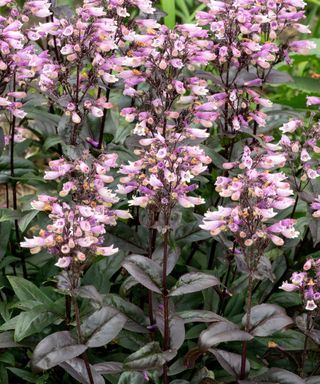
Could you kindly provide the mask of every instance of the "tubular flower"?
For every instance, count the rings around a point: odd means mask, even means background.
[[[273,66],[284,59],[289,62],[289,51],[305,53],[315,47],[314,43],[307,41],[282,41],[281,36],[285,30],[294,30],[305,33],[310,33],[309,27],[299,23],[305,16],[305,5],[303,1],[291,2],[282,0],[278,1],[257,0],[241,1],[217,1],[201,0],[208,7],[203,11],[197,12],[196,17],[198,26],[207,28],[208,37],[212,43],[208,47],[209,54],[213,57],[212,63],[220,74],[220,80],[216,87],[218,93],[212,97],[220,97],[223,92],[220,109],[225,124],[223,130],[232,132],[247,129],[252,123],[253,127],[266,126],[266,114],[262,111],[257,111],[258,107],[271,107],[271,102],[265,99],[257,92],[251,89],[255,87],[261,87],[267,79]]]
[[[189,146],[178,143],[183,140],[183,136],[176,134],[171,137],[171,140],[165,140],[163,136],[157,135],[154,139],[140,140],[143,148],[138,151],[140,159],[127,165],[123,165],[120,169],[120,173],[127,176],[121,178],[121,185],[118,186],[118,192],[123,193],[133,192],[138,193],[129,202],[130,205],[136,205],[144,207],[151,205],[167,207],[168,206],[172,207],[177,203],[184,207],[192,207],[205,202],[202,198],[188,195],[197,188],[196,184],[192,184],[192,179],[207,169],[207,166],[211,161],[201,148],[197,146]]]
[[[90,257],[94,255],[110,256],[117,252],[118,248],[103,245],[104,237],[107,225],[115,226],[118,218],[127,219],[132,217],[128,212],[111,208],[120,200],[116,194],[104,185],[113,181],[113,177],[107,173],[116,166],[117,155],[113,154],[100,155],[96,161],[85,156],[84,160],[69,162],[64,159],[54,160],[49,163],[50,168],[45,175],[46,180],[61,180],[63,184],[58,197],[53,197],[46,195],[39,195],[37,200],[30,203],[35,210],[48,212],[50,221],[45,230],[41,230],[38,237],[31,239],[25,239],[20,246],[31,249],[31,253],[36,253],[45,248],[58,259],[56,265],[62,268],[68,268],[71,263],[77,263],[82,264],[89,261]],[[70,197],[64,200],[65,197]]]
[[[294,204],[293,192],[283,173],[271,173],[267,170],[260,170],[254,167],[262,162],[253,158],[250,149],[246,147],[239,167],[245,171],[235,177],[226,177],[222,176],[218,177],[215,184],[217,192],[223,197],[229,197],[234,203],[229,207],[219,207],[217,212],[206,212],[201,228],[210,232],[213,237],[222,232],[229,232],[234,236],[237,243],[243,248],[250,247],[254,244],[257,249],[263,248],[268,244],[268,240],[279,246],[284,244],[282,237],[291,239],[296,237],[300,234],[294,228],[295,220],[291,219],[281,220],[271,225],[267,223],[277,215],[277,211],[285,209]]]
[[[315,259],[311,258],[306,261],[303,267],[303,272],[293,272],[289,284],[286,280],[279,288],[287,292],[291,292],[295,291],[300,292],[304,303],[304,306],[307,311],[312,311],[320,309],[320,259]]]

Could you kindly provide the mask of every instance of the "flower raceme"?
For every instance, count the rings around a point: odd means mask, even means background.
[[[111,246],[103,246],[104,236],[106,232],[105,227],[109,225],[114,226],[118,218],[126,219],[132,217],[128,212],[112,208],[119,200],[115,193],[104,185],[113,181],[113,177],[107,173],[116,166],[117,155],[110,154],[100,156],[96,161],[88,158],[69,162],[64,159],[53,160],[49,164],[50,168],[45,175],[45,180],[58,180],[63,182],[59,197],[44,195],[39,195],[38,199],[31,203],[33,208],[40,211],[48,212],[51,223],[44,229],[40,230],[39,236],[28,239],[21,243],[21,247],[30,248],[31,253],[36,253],[45,248],[58,259],[56,265],[62,268],[67,268],[73,263],[81,264],[89,261],[90,257],[94,255],[110,256],[119,250]]]
[[[296,180],[300,179],[300,181],[295,183],[295,189],[303,189],[303,183],[320,177],[320,169],[318,160],[318,156],[320,152],[320,126],[319,121],[315,121],[309,126],[305,124],[302,120],[296,119],[291,119],[280,127],[281,135],[281,139],[275,142],[273,136],[261,136],[264,148],[259,149],[263,153],[264,151],[263,159],[260,163],[261,167],[266,168],[269,161],[271,167],[276,165],[281,166],[280,161],[283,166],[286,162]],[[312,105],[317,105],[320,101],[314,100]],[[311,105],[308,100],[306,105]]]
[[[137,20],[141,33],[133,38],[132,47],[127,57],[121,58],[121,64],[127,68],[117,75],[124,81],[124,95],[135,98],[135,107],[124,108],[120,114],[129,122],[136,122],[133,133],[142,136],[151,136],[158,132],[165,137],[167,124],[174,124],[177,131],[192,129],[192,125],[197,124],[210,128],[220,115],[216,112],[217,106],[214,100],[210,101],[207,96],[209,92],[209,85],[207,81],[194,75],[185,76],[185,70],[193,70],[203,65],[209,64],[213,57],[209,50],[211,42],[205,39],[207,32],[198,27],[190,25],[177,26],[173,31],[159,24],[153,20]],[[138,87],[141,83],[145,87]]]
[[[309,311],[313,311],[319,308],[320,304],[320,259],[308,259],[305,263],[303,267],[303,272],[294,272],[290,278],[290,282],[286,281],[279,288],[287,292],[292,292],[297,291],[301,293],[304,303],[305,309]]]
[[[310,33],[308,27],[298,23],[301,19],[305,18],[304,9],[306,5],[305,1],[301,1],[279,0],[281,1],[265,0],[261,1],[255,0],[218,1],[200,0],[208,6],[209,11],[199,11],[196,16],[199,25],[208,27],[215,43],[214,47],[218,63],[224,63],[231,59],[232,65],[238,68],[251,64],[261,69],[269,69],[274,62],[278,59],[279,54],[287,56],[290,49],[296,52],[300,52],[309,47],[308,42],[302,41],[295,41],[294,43],[284,44],[279,40],[279,36],[285,30],[290,28],[303,33]]]
[[[229,197],[234,203],[227,207],[219,207],[217,211],[206,213],[201,228],[209,231],[214,236],[226,231],[232,234],[235,238],[238,244],[243,248],[254,246],[258,248],[263,243],[267,244],[269,239],[278,246],[284,245],[284,241],[282,237],[289,238],[293,238],[297,237],[299,233],[294,229],[295,220],[291,219],[280,220],[271,225],[267,223],[276,216],[278,211],[286,209],[294,204],[293,193],[289,183],[286,181],[287,177],[282,173],[275,173],[271,172],[267,169],[258,168],[258,165],[268,167],[262,158],[254,159],[250,149],[246,147],[240,164],[233,164],[233,166],[238,165],[243,169],[243,172],[234,177],[218,177],[215,184],[216,188],[221,197]]]
[[[199,26],[207,29],[207,37],[211,42],[209,48],[211,63],[220,75],[219,81],[215,84],[219,95],[222,91],[225,95],[225,101],[219,110],[225,122],[223,129],[234,131],[247,128],[252,123],[259,128],[265,126],[266,115],[258,108],[270,106],[271,102],[267,103],[257,95],[252,98],[250,88],[261,87],[272,74],[271,70],[273,66],[284,59],[290,63],[289,52],[296,52],[304,54],[310,49],[316,47],[312,41],[291,41],[287,39],[283,41],[281,37],[287,31],[295,30],[302,33],[310,33],[309,27],[299,23],[305,17],[304,8],[306,4],[304,1],[268,0],[248,0],[222,1],[200,0],[207,5],[208,10],[197,12],[196,17]]]
[[[149,205],[153,205],[164,208],[168,207],[172,208],[177,203],[184,207],[192,207],[205,202],[201,197],[187,195],[197,188],[196,184],[190,184],[193,178],[206,170],[211,160],[199,146],[190,146],[183,143],[184,136],[180,134],[176,134],[172,133],[170,140],[158,134],[153,138],[140,140],[142,148],[136,151],[140,159],[127,165],[121,166],[119,173],[127,176],[121,178],[121,184],[118,185],[118,193],[127,193],[134,192],[140,194],[135,196],[129,201],[129,205],[145,207]]]
[[[154,10],[151,1],[132,0],[122,1],[111,1],[105,2],[101,0],[94,1],[84,0],[81,7],[77,7],[73,16],[69,18],[57,17],[53,8],[50,12],[45,1],[31,1],[26,4],[27,9],[40,17],[41,12],[47,16],[51,15],[51,19],[32,26],[26,30],[26,34],[31,43],[45,39],[49,50],[42,52],[42,61],[38,60],[38,86],[52,102],[61,107],[74,125],[80,125],[87,114],[91,114],[96,117],[102,117],[105,109],[109,109],[113,107],[106,97],[96,97],[96,90],[107,90],[120,79],[112,72],[118,73],[122,71],[121,62],[115,58],[119,55],[117,51],[126,51],[130,41],[130,36],[135,34],[134,29],[136,25],[135,21],[128,23],[129,9],[134,7],[147,14],[152,14]],[[71,141],[75,145],[75,138],[71,136]],[[42,10],[34,9],[39,6]],[[43,2],[43,9],[39,4]]]

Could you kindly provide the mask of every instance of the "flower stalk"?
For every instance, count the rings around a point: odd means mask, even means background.
[[[163,350],[166,351],[170,348],[170,336],[169,313],[169,300],[167,286],[167,271],[169,251],[169,238],[170,232],[169,228],[170,210],[169,212],[165,212],[164,228],[163,245],[163,249],[162,284],[162,289],[163,311],[164,325],[163,346]],[[169,384],[168,377],[168,367],[166,362],[163,367],[163,384]]]
[[[248,278],[247,300],[246,303],[246,316],[245,331],[248,332],[250,331],[251,314],[252,304],[253,282],[254,282],[252,270],[250,270]],[[246,370],[247,348],[247,341],[243,341],[242,344],[241,364],[240,377],[239,377],[241,380],[245,379],[246,375]]]

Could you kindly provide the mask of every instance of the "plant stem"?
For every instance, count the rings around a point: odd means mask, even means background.
[[[13,208],[15,212],[17,209],[17,195],[16,182],[13,178],[15,177],[14,151],[14,139],[16,122],[16,118],[13,114],[12,117],[10,131],[11,135],[10,146],[10,172],[12,187],[12,198]],[[23,251],[20,257],[21,259],[21,263],[23,272],[23,276],[26,280],[27,276],[27,272],[25,259]],[[20,236],[18,222],[16,219],[14,222],[15,227],[16,243],[18,247],[20,243]],[[16,90],[16,76],[14,72],[13,77],[13,92],[17,91]],[[16,97],[13,97],[14,102]]]
[[[295,199],[295,201],[292,212],[290,217],[293,218],[296,210],[299,199],[299,196],[298,193]]]
[[[9,196],[9,187],[7,183],[5,184],[6,188],[6,208],[9,208],[10,207]]]
[[[81,332],[80,313],[79,308],[76,297],[74,296],[73,289],[71,293],[71,298],[74,309],[76,321],[76,325],[78,338],[79,343],[83,343],[83,341]],[[82,357],[85,364],[90,384],[94,384],[94,382],[90,366],[86,352],[83,352],[81,356]]]
[[[78,304],[76,296],[74,294],[74,290],[78,285],[78,271],[74,271],[74,265],[71,270],[71,276],[69,273],[69,278],[71,282],[71,287],[70,292],[71,296],[71,300],[74,310],[75,316],[78,341],[81,345],[83,343],[83,339],[81,331],[81,326],[80,313]],[[95,384],[86,352],[82,352],[81,356],[83,360],[84,361],[90,384]]]
[[[224,127],[225,133],[229,132],[228,131],[228,123],[229,105],[229,101],[227,101],[225,102],[224,111],[224,118],[225,116]],[[228,95],[229,89],[229,61],[227,64],[226,78],[225,87],[225,91]]]
[[[155,212],[150,210],[149,215],[149,241],[148,256],[150,260],[151,258],[156,246],[157,234],[157,230],[153,228],[152,227],[155,221]],[[155,322],[153,314],[152,291],[148,290],[148,308],[150,325],[153,325]]]
[[[169,316],[169,300],[167,288],[167,274],[168,254],[169,232],[169,224],[170,212],[165,212],[165,228],[163,250],[163,258],[162,281],[162,291],[163,307],[164,329],[164,337],[163,350],[165,351],[170,348],[170,339]],[[169,384],[168,377],[168,368],[167,364],[164,364],[163,369],[163,384]]]
[[[301,366],[299,371],[300,371],[299,373],[301,377],[304,377],[304,368],[308,353],[307,347],[308,345],[309,336],[306,333],[305,335],[304,346],[302,355],[301,360]],[[310,326],[311,321],[310,320],[310,315],[308,312],[307,316],[306,325],[306,332],[309,332],[311,327]]]
[[[66,297],[65,295],[65,308],[66,312],[65,319],[66,325],[68,326],[70,325],[71,317],[71,297],[67,295]]]
[[[54,49],[55,55],[58,63],[61,64],[61,61],[59,52],[57,43],[57,39],[55,35],[53,35]],[[50,16],[50,21],[53,22],[54,22],[54,15],[53,10],[54,12],[53,6],[53,2],[52,0],[50,1],[51,5],[51,9],[52,13]]]
[[[251,314],[252,302],[253,280],[253,274],[251,270],[250,270],[249,274],[248,285],[247,299],[246,308],[246,318],[245,331],[249,333],[250,327]],[[242,347],[241,365],[240,378],[241,380],[245,379],[246,375],[246,369],[247,347],[247,342],[243,340]]]
[[[80,78],[80,66],[78,63],[76,70],[76,93],[75,98],[76,112],[78,113],[79,96]],[[78,129],[79,124],[73,123],[70,140],[70,144],[72,145],[76,145],[77,141]]]
[[[104,130],[106,119],[108,113],[108,109],[104,109],[103,114],[103,115],[100,126],[99,135],[98,149],[101,149],[102,147],[103,140]],[[106,91],[106,102],[109,102],[110,94],[111,89],[109,85]]]

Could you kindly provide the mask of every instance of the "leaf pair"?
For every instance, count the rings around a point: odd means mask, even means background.
[[[156,293],[161,294],[162,284],[161,280],[162,270],[159,264],[153,260],[140,255],[129,255],[121,265],[134,277],[134,279],[147,288]],[[177,296],[200,291],[202,290],[220,284],[219,280],[214,276],[200,272],[190,272],[180,277],[173,288],[172,287],[168,294],[170,296]]]

